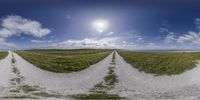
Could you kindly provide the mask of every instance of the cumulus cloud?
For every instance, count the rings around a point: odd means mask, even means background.
[[[8,37],[14,35],[20,35],[21,33],[34,36],[37,37],[41,37],[46,35],[50,33],[51,31],[47,28],[43,28],[41,24],[40,22],[39,24],[39,22],[28,19],[23,18],[20,16],[7,16],[6,18],[2,19],[2,21],[1,26],[3,27],[0,31],[0,36],[3,37]]]
[[[192,42],[192,43],[200,45],[200,33],[198,32],[188,32],[188,33],[178,37],[177,40],[177,42],[181,43],[186,42]]]
[[[6,42],[4,38],[0,38],[0,45],[3,46],[10,48],[16,48],[16,45],[15,44]]]
[[[131,30],[130,31],[119,34],[119,38],[120,37],[126,40],[130,40],[136,42],[144,42],[143,37],[144,36],[141,36],[138,32]]]
[[[43,28],[41,23],[37,21],[32,20],[24,18],[20,17],[22,16],[12,15],[13,16],[8,16],[4,18],[1,20],[0,37],[1,38],[5,41],[1,43],[1,45],[4,44],[4,45],[6,44],[7,45],[11,43],[6,43],[5,39],[11,36],[16,35],[24,34],[33,36],[38,37],[42,37],[50,33],[51,31],[51,30],[47,28]]]
[[[176,37],[175,33],[171,32],[169,32],[165,38],[164,42],[165,41],[167,43],[169,43],[175,41],[178,43],[190,42],[197,45],[200,45],[200,18],[196,18],[195,21],[196,26],[198,30],[197,32],[191,31],[188,32],[184,34],[177,36]]]
[[[164,43],[171,43],[175,41],[175,42],[180,43],[190,42],[197,45],[200,45],[200,32],[193,32],[191,31],[187,33],[179,36],[177,36],[172,32],[171,32],[166,36],[164,41],[166,42]]]
[[[177,39],[176,39],[178,43],[189,42],[190,42],[194,44],[200,45],[200,18],[196,18],[194,23],[195,23],[198,30],[198,32],[190,31],[187,33],[177,37]]]
[[[99,39],[85,38],[87,39],[77,40],[68,40],[56,43],[54,43],[50,44],[47,48],[53,48],[68,49],[76,49],[80,48],[78,49],[83,48],[102,48],[107,49],[112,48],[116,48],[120,47],[116,44],[115,45],[117,38],[105,38]]]
[[[176,37],[174,32],[169,32],[165,38],[164,41],[166,43],[170,43],[177,40],[177,37]]]

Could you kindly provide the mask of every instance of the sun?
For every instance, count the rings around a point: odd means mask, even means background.
[[[108,27],[108,21],[104,20],[95,20],[92,24],[96,31],[98,31],[100,33],[104,32]]]

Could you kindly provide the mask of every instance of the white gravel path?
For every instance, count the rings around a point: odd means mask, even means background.
[[[21,57],[15,53],[14,52],[14,56],[16,60],[16,67],[19,68],[21,75],[25,78],[24,83],[28,84],[29,85],[36,85],[46,89],[46,90],[50,90],[58,93],[70,95],[72,94],[87,93],[89,90],[91,88],[97,83],[101,82],[106,74],[108,68],[110,64],[112,56],[112,54],[111,54],[107,57],[98,63],[94,65],[92,65],[88,68],[84,70],[79,72],[69,73],[68,74],[62,73],[55,73],[46,71],[36,67],[25,60]]]
[[[115,72],[118,76],[119,83],[117,83],[113,92],[125,97],[127,97],[136,100],[163,100],[161,99],[170,100],[200,100],[200,64],[196,65],[198,66],[193,69],[185,72],[183,74],[170,76],[153,76],[152,74],[148,74],[140,72],[129,64],[125,62],[123,58],[116,53],[116,68]],[[96,84],[102,81],[107,72],[109,66],[112,59],[112,54],[111,54],[100,62],[96,64],[91,66],[83,71],[66,74],[62,73],[55,73],[46,71],[34,66],[28,62],[18,55],[14,53],[14,56],[16,60],[16,67],[20,70],[20,74],[25,78],[24,83],[30,85],[36,85],[47,90],[54,91],[58,93],[70,95],[71,94],[87,93],[89,89],[93,87]],[[8,56],[4,59],[0,61],[0,96],[4,89],[8,87],[9,83],[9,79],[11,79],[11,60],[12,56],[10,51]]]
[[[118,76],[119,82],[115,89],[116,92],[122,96],[124,96],[138,100],[153,100],[157,99],[159,100],[164,99],[191,100],[199,100],[198,96],[200,96],[200,66],[198,63],[197,67],[191,70],[184,72],[183,74],[170,76],[154,76],[151,74],[147,74],[143,72],[140,72],[129,64],[126,63],[123,58],[116,53],[116,66],[117,70],[116,73]]]
[[[0,97],[1,95],[1,94],[4,90],[6,88],[9,86],[9,79],[12,79],[10,77],[12,76],[11,71],[11,67],[12,69],[11,64],[11,60],[12,56],[10,52],[7,57],[5,59],[1,60],[0,61]]]

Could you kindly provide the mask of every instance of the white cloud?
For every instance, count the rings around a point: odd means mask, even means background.
[[[42,28],[42,27],[41,23],[40,23],[36,21],[31,20],[23,18],[20,16],[7,16],[6,18],[2,19],[2,21],[1,26],[3,27],[0,31],[0,36],[3,37],[8,37],[12,35],[20,35],[21,33],[34,36],[37,37],[41,37],[46,35],[50,33],[51,31],[47,28]]]
[[[139,37],[136,39],[136,42],[144,42],[143,38]]]
[[[110,32],[106,35],[109,36],[114,34],[114,32]]]
[[[37,43],[35,44],[41,43],[45,43],[47,41],[37,40],[31,40],[32,43]]]
[[[52,43],[54,41],[50,40],[46,41],[47,40],[31,40],[31,42],[37,44],[48,43]]]
[[[200,33],[198,32],[188,32],[188,33],[178,37],[177,40],[177,42],[181,43],[186,42],[192,42],[192,43],[200,45]]]
[[[128,40],[140,43],[140,42],[144,42],[143,36],[142,36],[138,33],[132,30],[127,32],[121,33],[120,32],[119,37],[123,38],[124,40]]]
[[[138,40],[142,40],[144,38],[139,37]]]
[[[128,42],[124,41],[122,43],[126,44]]]
[[[195,40],[193,33],[192,35],[191,32],[187,33],[189,34],[185,34],[183,35],[178,37],[177,42],[181,43],[187,41],[191,41]]]
[[[160,27],[159,32],[163,33],[168,32],[170,31],[168,29],[164,27]]]
[[[20,16],[14,15],[12,16],[8,16],[2,19],[1,21],[1,25],[2,27],[0,29],[0,38],[4,39],[2,40],[4,41],[0,43],[0,45],[6,46],[11,47],[9,46],[14,46],[14,44],[12,43],[7,43],[5,39],[11,36],[16,35],[24,34],[33,36],[38,37],[42,37],[50,33],[51,31],[51,30],[47,28],[43,28],[40,22],[31,20],[29,19],[23,18]]]
[[[0,37],[3,38],[9,37],[13,35],[14,33],[15,35],[15,33],[8,29],[4,28],[3,28],[1,29],[0,30]]]
[[[197,45],[200,45],[200,32],[193,32],[191,31],[187,33],[179,36],[177,36],[172,32],[171,32],[166,36],[164,41],[166,42],[164,43],[173,43],[174,41],[178,43],[181,43],[190,42]]]
[[[51,44],[47,47],[45,48],[52,48],[67,49],[71,49],[86,48],[103,48],[107,49],[112,48],[119,48],[119,45],[116,44],[116,42],[118,38],[105,38],[99,39],[85,38],[87,39],[77,40],[68,40],[56,43]]]
[[[152,43],[148,43],[149,46],[154,46],[156,44]]]
[[[200,31],[200,18],[196,18],[195,21],[196,26],[199,31]]]
[[[15,44],[6,42],[4,38],[0,38],[0,45],[3,46],[10,48],[16,48],[16,45]]]
[[[178,40],[176,38],[178,37],[176,37],[174,32],[169,32],[165,38],[164,41],[166,43],[170,43],[174,41],[174,40]]]
[[[0,43],[4,41],[4,39],[2,38],[0,38]]]
[[[169,32],[169,28],[168,21],[167,22],[166,20],[162,22],[161,26],[158,31],[162,33],[168,33]]]
[[[129,44],[134,45],[134,43],[132,42]]]
[[[175,41],[179,43],[190,42],[197,45],[200,45],[200,18],[196,18],[195,21],[196,26],[198,30],[198,32],[190,31],[182,35],[178,36],[177,36],[172,32],[168,32],[170,33],[166,36],[164,41],[167,43],[169,43]]]

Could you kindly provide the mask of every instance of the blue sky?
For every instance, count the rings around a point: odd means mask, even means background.
[[[51,49],[66,49],[89,48],[108,48],[131,49],[135,50],[142,49],[200,49],[200,1],[196,0],[124,0],[55,0],[0,0],[0,49]],[[97,26],[103,23],[103,26]],[[103,28],[101,32],[99,28]]]

